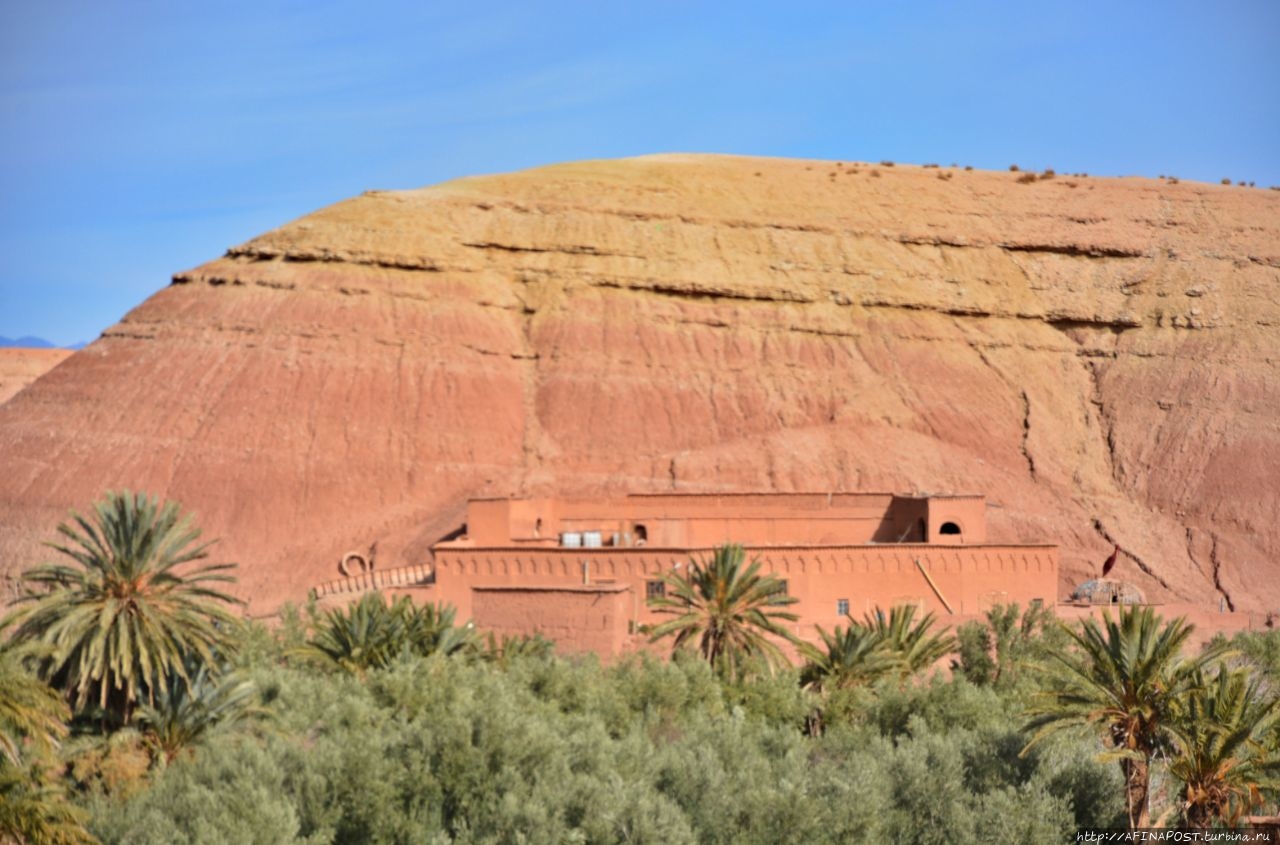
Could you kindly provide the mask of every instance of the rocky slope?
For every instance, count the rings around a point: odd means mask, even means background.
[[[5,403],[20,391],[72,354],[70,350],[47,348],[11,348],[0,348],[0,405]]]
[[[1280,193],[1214,185],[1062,176],[1023,182],[1020,174],[732,157],[667,155],[563,165],[409,191],[369,192],[267,233],[176,279],[94,343],[0,409],[0,562],[11,572],[42,557],[38,544],[71,506],[88,504],[106,487],[130,485],[182,500],[241,568],[240,591],[260,614],[334,576],[340,555],[376,543],[379,569],[421,561],[429,544],[458,524],[467,496],[669,490],[925,490],[987,493],[993,540],[1053,540],[1063,545],[1063,588],[1095,571],[1115,540],[1127,549],[1116,571],[1159,598],[1260,611],[1280,607]]]

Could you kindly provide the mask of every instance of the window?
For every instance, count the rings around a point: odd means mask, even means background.
[[[634,543],[639,546],[645,545],[648,539],[647,528],[644,524],[637,524],[633,526]]]
[[[836,612],[838,616],[847,616],[849,613],[849,600],[843,598],[836,601]]]
[[[658,580],[650,580],[646,582],[646,599],[653,599],[665,597],[665,582]]]
[[[789,594],[789,583],[787,579],[783,579],[779,581],[780,589],[777,594],[785,596]]]
[[[944,522],[941,526],[939,532],[940,535],[960,535],[961,533],[960,527],[954,522]]]

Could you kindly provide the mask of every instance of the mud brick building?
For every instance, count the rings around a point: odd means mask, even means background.
[[[745,545],[749,559],[760,559],[763,571],[783,579],[797,602],[789,608],[800,616],[795,632],[807,639],[817,639],[816,625],[830,628],[879,607],[911,603],[946,618],[973,617],[996,603],[1057,603],[1058,549],[1054,545],[989,543],[986,536],[985,499],[977,495],[906,496],[869,493],[824,493],[816,494],[664,494],[581,501],[558,499],[482,499],[469,502],[465,527],[456,537],[435,544],[429,600],[454,603],[460,617],[499,634],[542,634],[556,640],[564,652],[591,650],[606,658],[644,647],[640,626],[657,620],[645,600],[663,590],[662,573],[683,568],[693,558],[709,557],[716,546],[731,542]]]

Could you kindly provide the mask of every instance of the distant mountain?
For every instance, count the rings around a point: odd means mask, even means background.
[[[0,336],[0,348],[6,347],[13,348],[59,348],[58,345],[43,338],[31,336],[25,336],[15,339]],[[79,342],[62,348],[78,350],[86,346],[87,342]]]
[[[0,347],[42,348],[53,348],[57,345],[42,338],[30,336],[26,336],[15,339],[0,336]]]

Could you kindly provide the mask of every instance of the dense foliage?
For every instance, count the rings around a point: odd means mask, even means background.
[[[1120,808],[1112,774],[1083,745],[1061,746],[1022,760],[1015,703],[961,681],[871,691],[863,719],[831,728],[821,739],[808,739],[797,729],[808,707],[792,673],[739,685],[725,683],[703,661],[635,659],[606,669],[593,662],[534,657],[507,665],[438,656],[401,662],[360,679],[345,672],[323,675],[278,662],[252,670],[277,716],[271,731],[228,730],[205,744],[194,757],[154,773],[151,787],[124,800],[103,793],[89,797],[96,832],[104,842],[167,843],[175,841],[382,842],[914,842],[1045,841],[1080,820],[1115,819]]]

